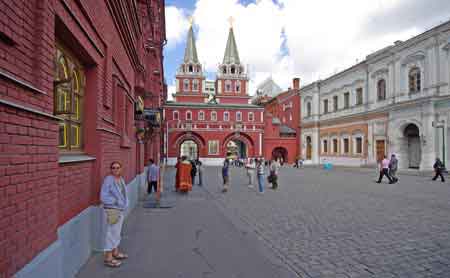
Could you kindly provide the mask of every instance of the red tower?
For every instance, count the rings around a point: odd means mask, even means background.
[[[242,158],[262,156],[263,152],[262,143],[264,127],[263,118],[264,108],[253,104],[249,104],[250,97],[248,93],[248,77],[243,66],[240,61],[232,26],[230,28],[223,62],[219,65],[215,87],[216,94],[210,96],[205,88],[205,79],[198,59],[192,26],[189,30],[183,63],[180,66],[176,76],[176,91],[173,102],[167,102],[164,108],[164,115],[166,132],[164,151],[168,164],[174,164],[178,156],[185,155],[192,159],[200,158],[205,164],[214,165],[221,164],[228,151],[232,152],[238,157]]]

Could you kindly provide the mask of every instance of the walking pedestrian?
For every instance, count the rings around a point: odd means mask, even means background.
[[[272,189],[276,190],[278,187],[278,175],[280,167],[279,161],[275,160],[271,162],[270,167],[270,174],[271,180],[270,178],[272,185]]]
[[[222,192],[226,192],[228,191],[229,177],[229,168],[230,164],[228,160],[229,159],[225,159],[223,163],[222,171],[223,183],[223,187]]]
[[[158,190],[158,184],[160,171],[159,166],[155,164],[153,159],[150,159],[149,162],[147,177],[148,188],[147,189],[148,194],[152,194],[152,188],[154,193],[155,191],[155,194]]]
[[[194,160],[191,160],[189,161],[191,165],[191,175],[192,185],[196,184],[195,183],[195,177],[197,173],[196,162],[195,164]]]
[[[398,167],[398,161],[394,153],[393,155],[392,153],[389,165],[389,174],[392,179],[394,182],[394,183],[398,182],[398,178],[397,178],[396,174]]]
[[[256,163],[256,169],[257,173],[258,185],[259,193],[263,194],[264,192],[264,173],[265,175],[264,168],[264,164],[262,160],[263,159],[258,159]]]
[[[177,162],[175,166],[176,171],[175,186],[175,191],[177,192],[179,191],[180,179],[180,172],[179,170],[181,162],[181,158],[179,157],[177,157]]]
[[[250,158],[247,163],[245,167],[246,167],[248,179],[248,186],[249,188],[253,188],[253,181],[254,179],[256,166],[254,160],[251,158]]]
[[[440,176],[442,182],[446,182],[445,181],[444,177],[442,173],[445,169],[444,165],[440,159],[441,158],[436,158],[436,160],[433,166],[435,172],[435,176],[432,179],[433,181],[437,179],[438,176]]]
[[[377,183],[381,183],[383,176],[385,176],[389,179],[389,184],[395,183],[389,175],[389,167],[390,159],[389,161],[385,155],[384,158],[380,163],[380,171],[379,178],[377,182]]]
[[[198,185],[201,186],[203,185],[203,179],[202,181],[203,171],[203,167],[202,162],[198,159],[196,160],[196,164],[198,175]]]
[[[111,174],[105,177],[101,188],[100,197],[106,217],[106,233],[104,251],[104,265],[110,267],[119,267],[121,264],[121,260],[128,258],[128,255],[119,251],[119,246],[121,239],[121,232],[124,219],[124,211],[128,208],[129,202],[126,190],[126,185],[121,173],[122,173],[122,164],[117,161],[111,163],[110,167],[111,169]]]

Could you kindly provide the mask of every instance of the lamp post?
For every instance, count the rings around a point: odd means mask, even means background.
[[[446,121],[442,120],[435,123],[433,120],[432,126],[435,128],[441,128],[442,130],[442,161],[444,165],[445,168],[446,164],[445,166],[446,162],[445,147],[445,122]]]

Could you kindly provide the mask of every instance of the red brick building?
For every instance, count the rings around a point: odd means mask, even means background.
[[[162,51],[165,40],[164,0],[129,1],[107,0],[100,1],[30,0],[26,1],[0,1],[0,277],[72,277],[94,249],[101,249],[101,212],[98,195],[103,177],[109,172],[110,163],[115,160],[123,161],[125,177],[132,202],[136,202],[140,174],[143,170],[144,158],[157,157],[161,144],[159,140],[161,134],[157,125],[158,109],[166,98],[162,64]],[[146,121],[135,121],[135,107],[144,102]],[[145,145],[136,139],[136,130],[141,130]]]
[[[270,96],[257,97],[255,104],[251,104],[251,98],[248,93],[248,86],[249,78],[240,60],[232,26],[230,29],[223,62],[219,65],[215,82],[215,94],[211,100],[208,92],[202,67],[199,61],[192,26],[189,30],[183,63],[180,66],[176,76],[176,91],[173,102],[168,102],[164,107],[164,115],[166,132],[164,153],[169,164],[174,164],[178,156],[185,155],[191,158],[199,158],[205,163],[211,165],[220,165],[227,153],[232,152],[241,158],[262,157],[266,159],[282,158],[287,162],[292,163],[299,154],[300,142],[299,118],[300,109],[299,78],[293,79],[293,89]],[[274,84],[268,84],[272,87],[280,88]]]
[[[206,90],[206,84],[201,64],[198,59],[192,25],[189,31],[184,60],[180,66],[176,76],[176,91],[173,102],[168,102],[164,107],[164,115],[166,132],[164,153],[169,164],[174,164],[178,156],[185,155],[194,158],[200,158],[205,163],[211,165],[218,165],[222,162],[228,151],[233,151],[238,157],[258,157],[263,155],[263,107],[251,104],[248,92],[248,77],[245,69],[240,60],[232,26],[230,27],[224,58],[218,69],[215,85],[216,94],[211,100]]]
[[[279,94],[263,103],[265,109],[264,118],[265,125],[264,134],[264,157],[267,159],[273,159],[282,158],[284,162],[293,163],[300,153],[301,144],[300,143],[300,102],[299,79],[294,77],[293,82],[293,87],[284,92],[279,93]]]

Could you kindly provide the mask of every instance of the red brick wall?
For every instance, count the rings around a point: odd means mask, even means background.
[[[57,239],[57,228],[91,205],[99,203],[99,193],[102,180],[110,171],[110,163],[114,160],[120,160],[125,167],[124,176],[129,182],[143,169],[144,146],[137,143],[134,136],[134,122],[133,105],[138,75],[143,78],[144,91],[152,94],[145,98],[146,107],[158,108],[166,95],[162,63],[162,52],[165,39],[164,4],[162,0],[138,1],[138,21],[133,21],[131,4],[124,9],[110,6],[123,1],[96,1],[31,0],[27,1],[0,1],[0,100],[16,104],[16,108],[0,103],[0,277],[10,277]],[[94,157],[94,161],[59,164],[60,155],[58,147],[58,120],[52,117],[54,104],[53,96],[54,62],[56,42],[67,48],[83,66],[86,76],[83,130],[84,147],[80,153]],[[117,76],[125,89],[118,97],[114,88],[113,75]],[[129,14],[123,22],[116,22],[111,15],[118,10]],[[120,97],[131,104],[127,113],[115,106]],[[154,51],[144,51],[143,45],[150,38],[156,47]],[[156,140],[146,145],[152,150],[159,150],[160,143]],[[153,18],[148,17],[148,4],[152,7]],[[34,109],[49,115],[45,116],[28,110]],[[150,35],[149,23],[153,25],[154,32]],[[125,41],[121,35],[131,35]],[[155,68],[160,74],[152,74]],[[26,83],[20,86],[18,81]]]
[[[0,277],[9,277],[20,269],[33,257],[56,239],[56,230],[58,223],[58,192],[57,183],[58,169],[57,131],[56,122],[50,119],[2,105],[0,105],[0,253]]]
[[[60,226],[78,214],[91,205],[92,197],[91,186],[93,183],[93,177],[94,173],[93,168],[94,162],[89,162],[87,163],[72,163],[60,165],[58,172],[58,219]]]

